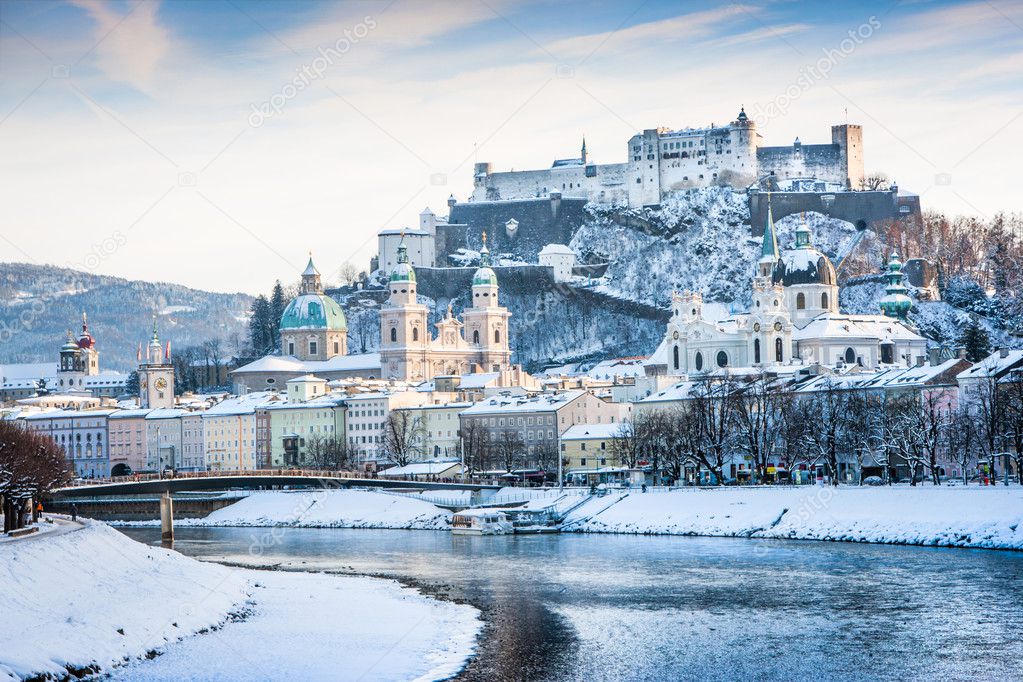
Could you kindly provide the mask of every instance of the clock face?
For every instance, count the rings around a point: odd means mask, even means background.
[[[757,323],[755,323],[753,328],[755,332],[759,332],[761,329],[761,325],[758,321]]]
[[[673,338],[677,340],[680,336],[679,332],[678,331],[674,331],[673,336]]]
[[[774,323],[774,328],[777,332],[782,330],[782,322],[778,321]]]
[[[155,387],[159,390],[164,390],[167,385],[167,381],[162,377],[155,380]]]

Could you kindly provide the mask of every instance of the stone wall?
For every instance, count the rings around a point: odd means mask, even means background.
[[[488,235],[488,246],[493,254],[512,254],[525,262],[537,262],[539,251],[549,243],[568,244],[576,231],[589,217],[585,209],[588,200],[576,198],[561,198],[556,196],[542,199],[528,199],[511,201],[458,203],[451,206],[449,221],[465,224],[463,242],[456,247],[452,240],[447,243],[448,254],[452,253],[460,246],[478,250],[482,244],[482,234],[485,230]],[[519,224],[513,234],[505,226],[509,220],[515,220]],[[443,255],[438,251],[438,261]]]
[[[860,229],[877,229],[889,222],[897,220],[921,220],[920,202],[918,195],[900,195],[895,191],[863,191],[857,192],[816,193],[810,192],[771,192],[771,203],[773,216],[776,221],[788,215],[806,211],[813,211],[854,224]],[[767,214],[767,193],[751,192],[749,199],[749,207],[753,236],[762,236]]]

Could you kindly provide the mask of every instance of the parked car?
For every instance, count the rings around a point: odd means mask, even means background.
[[[862,484],[869,486],[880,486],[884,485],[884,481],[880,477],[876,476],[870,476],[863,479]]]

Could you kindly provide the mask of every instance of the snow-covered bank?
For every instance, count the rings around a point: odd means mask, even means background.
[[[451,513],[424,500],[377,492],[356,490],[317,490],[313,491],[288,491],[256,492],[231,505],[215,511],[203,518],[174,520],[176,526],[350,528],[413,529],[449,529]],[[158,525],[157,521],[142,522],[125,522],[118,524],[127,526]]]
[[[137,543],[103,524],[89,521],[82,530],[6,544],[0,554],[0,679],[15,679],[44,673],[60,678],[72,671],[108,670],[124,663],[131,664],[116,675],[132,679],[172,678],[179,679],[267,679],[282,675],[295,679],[441,679],[456,673],[471,654],[480,624],[475,608],[438,601],[390,581],[346,576],[269,572],[232,568],[193,560],[178,553]],[[163,653],[153,661],[139,660],[150,652]]]
[[[839,487],[810,486],[791,488],[759,488],[687,489],[668,492],[632,493],[599,512],[596,500],[574,511],[569,518],[569,530],[585,532],[756,537],[1006,549],[1023,549],[1023,488],[1017,487]]]

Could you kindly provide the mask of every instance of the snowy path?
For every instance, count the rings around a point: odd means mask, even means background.
[[[128,668],[113,671],[125,679],[357,679],[431,679],[451,676],[472,653],[480,624],[475,608],[432,599],[387,580],[317,574],[254,571],[197,561],[168,550],[139,544],[101,523],[89,521],[77,532],[46,533],[44,541],[18,541],[4,545],[0,560],[0,681],[47,673],[57,676],[110,670],[128,662]],[[152,662],[138,660],[149,652],[164,653]]]
[[[16,537],[12,537],[7,535],[0,535],[0,544],[11,543],[22,543],[43,537],[50,538],[78,530],[84,527],[84,524],[77,522],[73,522],[68,519],[55,516],[48,516],[44,518],[52,518],[54,523],[47,523],[45,520],[35,525],[39,528],[38,532]]]

